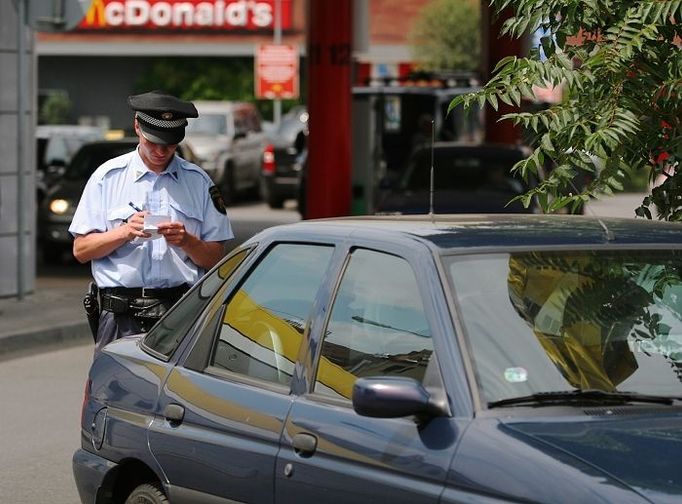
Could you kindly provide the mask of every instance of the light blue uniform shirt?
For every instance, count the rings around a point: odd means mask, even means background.
[[[74,236],[107,231],[119,226],[136,212],[130,203],[153,214],[169,215],[171,221],[183,221],[187,232],[205,241],[222,242],[233,237],[230,221],[227,216],[217,210],[209,193],[209,188],[214,185],[208,175],[197,166],[175,155],[166,170],[158,175],[147,168],[136,150],[103,163],[91,176],[84,190],[69,229]],[[92,261],[92,274],[98,287],[136,287],[159,288],[173,287],[185,283],[193,285],[206,271],[194,264],[182,249],[168,244],[164,238],[143,241],[136,239],[123,245],[107,256]]]

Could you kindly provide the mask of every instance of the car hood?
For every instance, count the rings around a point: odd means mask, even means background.
[[[496,191],[474,191],[436,190],[434,194],[434,213],[532,213],[532,207],[527,209],[518,201],[509,203],[515,194]],[[377,213],[423,214],[429,212],[430,198],[430,191],[391,191],[381,200],[377,208]]]
[[[227,136],[197,135],[186,135],[184,141],[184,142],[188,144],[194,153],[198,156],[205,159],[210,157],[218,152],[228,149],[230,142]]]
[[[654,411],[622,409],[619,413],[617,408],[604,409],[594,414],[604,414],[603,418],[593,416],[584,421],[503,422],[504,428],[512,432],[539,441],[548,447],[570,455],[608,476],[625,484],[638,493],[655,502],[679,502],[682,498],[682,471],[680,464],[682,453],[682,411],[678,408],[676,414],[666,414],[664,409]],[[634,415],[637,410],[642,413]]]

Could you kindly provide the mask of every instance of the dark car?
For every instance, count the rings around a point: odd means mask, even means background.
[[[535,202],[526,209],[520,201],[509,202],[515,197],[525,193],[531,187],[537,184],[536,177],[526,182],[511,171],[514,164],[528,156],[528,151],[518,146],[488,144],[474,145],[446,142],[436,142],[432,148],[427,142],[415,148],[406,162],[403,169],[388,186],[388,190],[379,196],[376,208],[376,213],[409,214],[422,214],[430,212],[431,190],[431,169],[433,165],[433,200],[435,213],[536,213],[540,210]]]
[[[282,208],[286,199],[296,199],[298,195],[302,167],[307,147],[308,123],[308,114],[305,107],[297,107],[283,116],[277,128],[270,136],[270,141],[266,146],[264,151],[261,175],[261,198],[272,208]]]
[[[36,127],[35,135],[36,139],[36,184],[37,204],[41,203],[52,184],[61,177],[67,164],[75,153],[83,144],[105,138],[105,133],[100,127],[77,125],[41,125]]]
[[[38,242],[41,249],[43,260],[48,263],[60,263],[72,249],[73,239],[68,229],[84,188],[91,174],[102,164],[106,161],[134,150],[138,143],[138,139],[134,137],[117,140],[104,140],[86,143],[78,150],[60,178],[49,189],[38,208]],[[180,144],[177,153],[191,161],[195,160],[193,153],[186,145]]]
[[[669,503],[682,501],[682,317],[682,234],[678,223],[552,215],[437,216],[373,217],[305,221],[265,230],[236,249],[204,277],[150,332],[114,341],[93,361],[86,384],[82,415],[82,443],[72,462],[82,503],[136,502],[371,503]]]

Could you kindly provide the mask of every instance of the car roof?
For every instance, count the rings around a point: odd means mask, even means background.
[[[665,247],[682,246],[682,227],[676,223],[638,219],[573,215],[515,214],[463,214],[453,215],[438,215],[372,216],[347,217],[330,219],[308,220],[268,229],[278,238],[298,239],[329,237],[335,239],[346,239],[351,236],[376,241],[406,242],[418,240],[439,253],[455,252],[481,248],[516,249],[544,248],[637,247]]]
[[[449,141],[438,141],[433,143],[434,150],[451,151],[455,151],[465,153],[474,153],[484,155],[490,153],[523,153],[528,152],[528,149],[520,145],[506,144],[490,143],[474,144],[465,142]],[[432,145],[426,144],[421,147],[422,150],[430,150]]]
[[[241,109],[252,109],[256,106],[249,102],[240,101],[198,100],[192,102],[200,113],[202,111],[206,113],[215,112],[226,112]]]

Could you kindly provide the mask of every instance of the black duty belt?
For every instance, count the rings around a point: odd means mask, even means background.
[[[186,283],[182,285],[170,288],[136,288],[112,287],[100,289],[101,309],[118,314],[126,313],[130,315],[151,318],[158,318],[190,289]]]
[[[166,299],[179,298],[190,289],[186,283],[178,286],[169,288],[146,288],[142,287],[138,288],[116,287],[99,288],[100,294],[110,296],[123,296],[129,298],[145,298]]]

